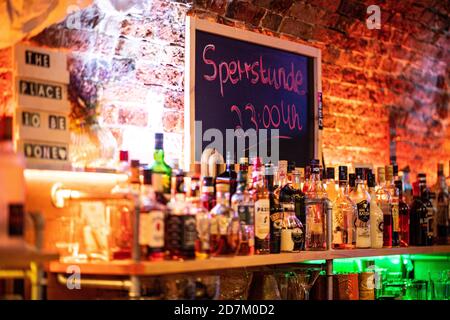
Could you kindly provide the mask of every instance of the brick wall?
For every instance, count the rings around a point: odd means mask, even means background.
[[[389,162],[390,149],[396,153],[399,167],[410,166],[414,174],[423,168],[434,182],[436,161],[450,161],[450,130],[448,113],[449,53],[449,4],[439,0],[404,1],[308,0],[303,1],[283,0],[220,0],[168,1],[149,1],[146,8],[130,16],[122,17],[103,12],[94,6],[81,11],[79,24],[71,23],[70,17],[64,22],[51,27],[33,39],[36,43],[52,47],[68,48],[72,51],[71,70],[73,77],[82,77],[86,83],[82,89],[89,91],[89,86],[101,80],[101,107],[104,124],[113,131],[119,143],[132,148],[137,156],[149,159],[153,140],[150,133],[161,129],[169,133],[170,157],[181,157],[183,118],[184,18],[188,14],[230,25],[288,39],[320,48],[323,56],[322,75],[324,106],[324,154],[327,163],[369,162],[378,165]],[[10,70],[3,50],[0,54],[0,88],[3,92],[0,101],[2,105],[8,104],[10,93],[8,89]],[[366,26],[366,7],[374,3],[381,7],[381,30],[369,30]],[[136,141],[136,134],[143,138]]]

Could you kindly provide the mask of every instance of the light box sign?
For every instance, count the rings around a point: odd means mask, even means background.
[[[51,112],[27,109],[17,109],[16,114],[16,123],[18,139],[34,139],[55,142],[63,142],[67,143],[70,141],[69,122],[69,115]]]
[[[25,78],[17,78],[16,81],[17,105],[24,108],[36,109],[54,112],[67,113],[70,111],[70,105],[68,98],[67,85],[48,81]]]
[[[27,168],[36,169],[52,169],[65,170],[70,169],[69,154],[69,147],[68,143],[47,142],[28,139],[22,139],[17,142],[17,147],[23,154],[25,158]]]
[[[31,46],[24,44],[19,44],[14,47],[15,65],[16,73],[19,77],[23,77],[51,81],[64,84],[69,84],[69,74],[67,66],[67,55],[66,53],[44,48]]]

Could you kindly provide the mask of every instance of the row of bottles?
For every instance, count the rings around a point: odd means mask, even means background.
[[[397,246],[443,244],[448,243],[449,225],[449,204],[448,189],[441,165],[438,184],[431,189],[427,188],[425,174],[419,174],[417,182],[413,183],[413,197],[411,201],[405,200],[403,184],[396,165],[376,168],[376,174],[367,168],[356,168],[354,173],[349,173],[346,166],[338,166],[338,180],[336,181],[334,167],[323,170],[318,160],[313,160],[306,169],[298,168],[292,163],[280,160],[276,167],[272,163],[263,164],[260,158],[253,158],[250,166],[247,158],[240,158],[238,172],[228,156],[225,170],[216,177],[200,176],[200,167],[188,174],[177,167],[171,168],[164,162],[163,140],[162,135],[157,135],[154,165],[141,168],[135,159],[127,168],[125,161],[123,167],[130,169],[129,188],[141,196],[140,236],[141,252],[146,259],[189,259],[219,256],[263,254],[327,249],[327,229],[331,231],[331,249],[399,247]],[[327,224],[327,215],[331,215],[331,225]]]

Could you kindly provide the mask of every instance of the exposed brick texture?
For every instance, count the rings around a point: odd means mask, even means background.
[[[127,132],[141,132],[146,135],[159,129],[169,133],[171,157],[182,158],[183,106],[185,15],[192,15],[233,26],[244,28],[316,47],[322,49],[322,76],[324,115],[323,146],[326,163],[334,164],[356,162],[371,163],[379,165],[389,162],[390,146],[394,147],[400,167],[410,165],[414,177],[418,170],[425,170],[434,181],[436,162],[450,160],[449,88],[449,7],[446,1],[378,1],[381,8],[381,30],[366,28],[367,7],[375,1],[345,0],[213,0],[171,1],[155,0],[146,2],[146,8],[140,13],[120,18],[101,11],[93,6],[78,13],[79,21],[70,16],[64,21],[47,29],[33,39],[35,43],[50,47],[70,49],[73,57],[70,61],[72,77],[83,82],[78,89],[81,95],[93,92],[93,84],[101,83],[100,93],[103,125],[110,128],[120,144],[128,145],[126,141]],[[0,50],[0,112],[11,112],[11,67],[10,50]]]

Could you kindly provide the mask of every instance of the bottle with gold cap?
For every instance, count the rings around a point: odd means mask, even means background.
[[[392,247],[396,247],[400,245],[400,241],[399,237],[400,233],[400,228],[399,205],[399,192],[394,183],[394,169],[392,165],[387,165],[389,166],[385,166],[386,180],[386,187],[391,196],[391,202],[392,224]]]
[[[391,200],[391,196],[389,192],[386,187],[385,167],[377,167],[378,181],[378,187],[376,191],[377,203],[381,209],[383,213],[383,247],[392,247],[392,223]]]

